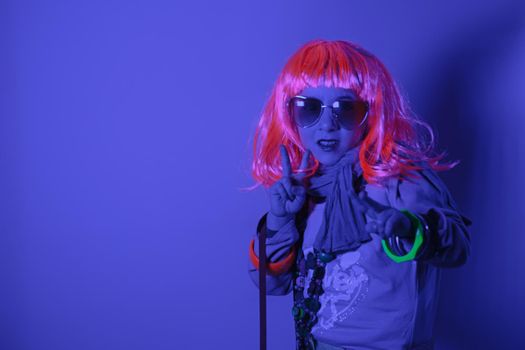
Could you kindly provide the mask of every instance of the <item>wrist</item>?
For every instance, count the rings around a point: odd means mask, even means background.
[[[408,217],[408,215],[404,214],[406,218],[409,222],[409,227],[408,232],[403,236],[399,238],[405,239],[409,241],[414,241],[416,236],[416,234],[418,227],[418,222]]]
[[[266,224],[267,228],[267,229],[277,231],[280,229],[291,220],[294,218],[294,215],[278,216],[274,215],[273,213],[269,212],[267,216]]]
[[[404,237],[394,236],[389,239],[390,245],[384,240],[381,242],[384,250],[389,257],[393,260],[398,263],[411,260],[415,260],[418,255],[419,250],[423,243],[424,232],[424,228],[422,223],[419,218],[419,217],[407,210],[401,210],[401,212],[409,218],[412,224],[412,226],[416,228],[414,233],[414,237]],[[393,249],[400,251],[400,250],[407,251],[404,249],[399,249],[399,239],[405,238],[410,246],[410,250],[408,253],[401,255],[397,255],[393,254],[390,248],[393,246],[398,247]],[[395,244],[392,244],[392,240],[396,242]]]
[[[288,271],[294,263],[296,259],[297,251],[297,246],[293,245],[290,249],[289,253],[285,257],[280,260],[276,262],[267,262],[267,266],[266,266],[268,274],[275,276],[279,275]],[[250,242],[250,246],[249,253],[250,259],[253,265],[258,271],[259,267],[259,258],[255,250],[255,241],[253,238]]]

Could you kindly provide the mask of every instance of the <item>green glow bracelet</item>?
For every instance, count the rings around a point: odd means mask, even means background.
[[[394,254],[391,250],[387,242],[383,238],[381,242],[384,250],[387,255],[394,261],[398,263],[408,261],[414,259],[419,249],[423,242],[423,227],[419,219],[414,215],[407,210],[399,210],[409,218],[411,222],[413,227],[417,225],[415,240],[411,249],[406,255],[399,256]]]

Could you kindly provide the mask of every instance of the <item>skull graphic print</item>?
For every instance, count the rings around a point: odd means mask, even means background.
[[[318,322],[314,327],[314,331],[319,334],[334,327],[337,323],[345,320],[355,311],[361,300],[368,294],[369,277],[363,267],[359,263],[361,255],[359,251],[353,251],[338,256],[336,259],[326,266],[326,273],[323,282],[323,288],[325,293],[320,296],[321,308],[318,312]],[[307,286],[311,278],[311,274],[308,275]]]

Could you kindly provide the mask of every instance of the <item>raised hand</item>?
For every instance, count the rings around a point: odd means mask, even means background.
[[[301,172],[308,168],[308,162],[311,151],[307,149],[303,155],[298,173],[293,173],[288,153],[284,145],[280,145],[281,158],[283,171],[282,177],[271,186],[268,191],[270,202],[270,214],[273,215],[274,222],[280,220],[275,218],[281,218],[281,222],[288,219],[297,213],[301,209],[304,204],[306,196],[306,189],[304,185],[305,172]],[[270,227],[270,219],[268,223]]]
[[[370,233],[374,233],[379,235],[385,240],[395,235],[401,238],[406,238],[413,239],[415,236],[415,231],[412,227],[410,219],[400,211],[394,208],[387,206],[381,204],[368,197],[363,190],[358,196],[354,193],[350,197],[354,205],[357,205],[360,210],[366,215],[367,222],[364,228]]]

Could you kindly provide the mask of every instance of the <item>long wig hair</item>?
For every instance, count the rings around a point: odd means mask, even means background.
[[[351,89],[360,99],[369,103],[369,113],[362,135],[359,152],[359,159],[365,181],[382,186],[387,178],[403,176],[414,177],[412,171],[422,168],[421,163],[425,162],[433,169],[439,171],[452,169],[459,161],[448,164],[438,164],[447,152],[434,155],[435,139],[431,127],[412,113],[390,73],[381,61],[372,54],[354,43],[340,40],[332,41],[318,39],[308,42],[301,47],[290,57],[276,81],[258,123],[255,133],[253,149],[252,176],[257,182],[256,187],[261,184],[268,188],[282,176],[282,171],[279,146],[283,144],[287,149],[294,172],[299,167],[305,148],[301,142],[297,127],[293,122],[286,109],[286,102],[305,88],[322,86]],[[319,162],[314,158],[314,164],[307,169],[306,178],[312,176],[319,166]]]

